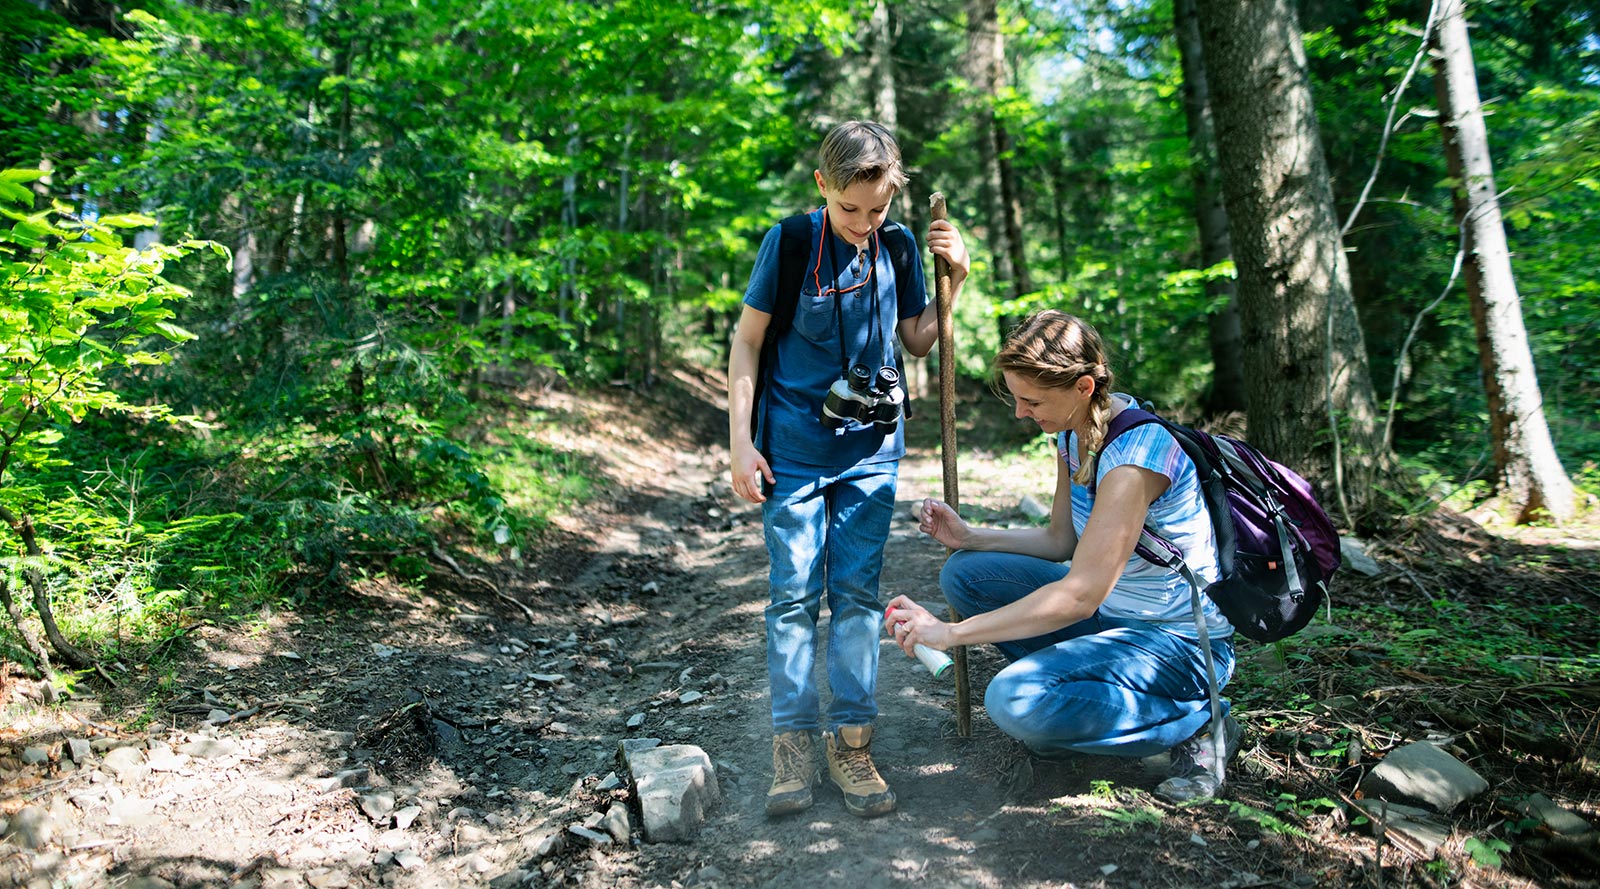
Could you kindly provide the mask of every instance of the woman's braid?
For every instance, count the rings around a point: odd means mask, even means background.
[[[1087,485],[1093,478],[1095,457],[1103,443],[1110,420],[1113,375],[1109,369],[1103,342],[1093,327],[1075,316],[1055,310],[1045,310],[1028,317],[1008,334],[995,360],[996,378],[1010,372],[1024,376],[1043,388],[1070,388],[1082,377],[1089,376],[1095,383],[1088,405],[1090,422],[1083,438],[1089,458],[1081,463],[1072,480]]]

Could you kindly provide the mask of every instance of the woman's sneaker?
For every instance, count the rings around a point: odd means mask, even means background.
[[[773,741],[773,781],[766,799],[765,808],[767,816],[777,816],[802,811],[814,805],[813,789],[821,780],[815,757],[813,736],[807,730],[775,734]]]
[[[1213,798],[1220,792],[1223,782],[1218,778],[1225,773],[1225,766],[1238,752],[1243,730],[1230,714],[1223,719],[1224,763],[1216,763],[1217,752],[1210,722],[1194,736],[1171,750],[1171,764],[1168,778],[1156,787],[1155,794],[1171,803],[1183,803]]]
[[[879,774],[871,758],[870,745],[873,730],[871,725],[861,726],[840,726],[836,732],[824,734],[830,779],[842,790],[847,810],[860,817],[870,817],[885,814],[896,808],[896,796]]]

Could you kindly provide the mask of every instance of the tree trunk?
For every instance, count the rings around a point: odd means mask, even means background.
[[[1528,523],[1546,514],[1559,520],[1570,518],[1575,508],[1573,487],[1557,456],[1542,408],[1542,397],[1524,324],[1495,187],[1487,133],[1481,107],[1463,0],[1445,0],[1433,38],[1432,55],[1448,173],[1454,182],[1453,199],[1455,215],[1463,235],[1465,282],[1476,330],[1489,415],[1497,489],[1515,509],[1518,523]]]
[[[1349,275],[1309,85],[1303,45],[1290,0],[1215,0],[1199,5],[1202,46],[1211,88],[1222,186],[1238,275],[1237,294],[1243,339],[1250,440],[1260,448],[1338,493],[1348,521],[1368,507],[1381,448],[1370,370],[1349,282]]]
[[[1014,145],[1004,122],[996,117],[994,124],[997,158],[996,162],[1001,190],[1006,245],[1009,251],[1013,285],[1011,296],[1019,298],[1033,291],[1025,250],[1026,246],[1023,224],[1021,196],[1017,185],[1015,167],[1013,163]],[[1003,58],[996,58],[997,67],[1003,63]],[[997,87],[1004,81],[1003,77],[997,81]]]
[[[1233,257],[1217,164],[1216,136],[1210,108],[1210,93],[1194,0],[1174,0],[1175,25],[1183,75],[1185,117],[1189,139],[1196,222],[1200,237],[1200,267],[1209,269]],[[1244,378],[1240,324],[1233,280],[1218,278],[1205,283],[1205,292],[1213,308],[1208,313],[1209,342],[1213,365],[1212,385],[1204,408],[1211,416],[1245,410]]]
[[[897,87],[893,59],[893,28],[887,0],[876,0],[870,20],[869,54],[870,52],[872,106],[875,121],[894,133],[898,133],[898,112]]]
[[[969,0],[967,7],[967,77],[976,95],[973,122],[979,160],[985,224],[982,231],[973,233],[989,244],[994,266],[994,293],[1008,295],[1015,292],[1015,272],[1012,264],[1013,252],[1007,238],[1005,195],[995,121],[994,105],[1000,88],[1002,44],[999,28],[997,0]]]

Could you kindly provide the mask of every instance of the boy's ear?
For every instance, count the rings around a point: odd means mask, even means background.
[[[814,170],[814,176],[819,192],[826,199],[828,192],[827,186],[820,170]]]

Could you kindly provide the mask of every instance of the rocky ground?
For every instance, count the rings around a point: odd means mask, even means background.
[[[1464,863],[1464,840],[1497,812],[1488,802],[1431,857],[1355,830],[1343,808],[1313,804],[1309,784],[1283,797],[1298,760],[1282,751],[1290,714],[1241,712],[1247,735],[1230,804],[1170,807],[1148,793],[1158,780],[1140,763],[1089,757],[1063,763],[1032,762],[982,717],[981,690],[1000,662],[986,650],[969,657],[976,705],[969,738],[958,733],[954,688],[884,642],[876,755],[901,804],[894,814],[867,822],[849,815],[830,786],[807,813],[771,821],[761,811],[771,765],[762,622],[766,573],[758,509],[730,496],[715,386],[687,375],[669,385],[674,397],[618,395],[613,404],[586,405],[544,392],[538,407],[561,416],[566,445],[596,458],[609,483],[599,502],[567,517],[521,562],[493,561],[441,543],[434,575],[422,591],[372,580],[318,609],[263,613],[245,623],[194,626],[160,664],[113,688],[84,687],[61,709],[27,704],[14,678],[0,745],[0,809],[10,841],[0,845],[0,885],[97,887],[810,886],[1114,887],[1471,885],[1476,886],[1592,885],[1600,871],[1582,857],[1522,875]],[[645,843],[618,744],[637,737],[698,746],[713,762],[723,798],[690,841]],[[935,580],[944,551],[915,532],[911,504],[941,490],[936,438],[922,418],[903,476],[882,591],[941,605]],[[991,521],[1027,521],[1016,507],[1027,494],[1046,501],[1053,479],[1044,456],[1009,459],[962,451],[962,504]],[[1524,758],[1521,774],[1490,773],[1490,781],[1543,790],[1589,821],[1600,798],[1591,748],[1571,767]],[[1593,698],[1578,697],[1577,735],[1594,744]],[[1388,748],[1423,736],[1427,727],[1387,724]],[[1336,681],[1322,681],[1330,714],[1342,706]],[[1273,649],[1256,646],[1247,658],[1275,657]]]

